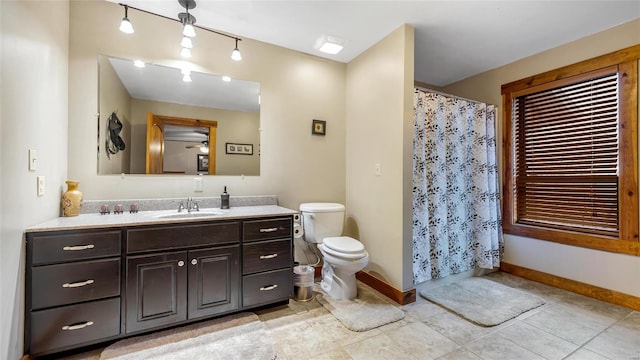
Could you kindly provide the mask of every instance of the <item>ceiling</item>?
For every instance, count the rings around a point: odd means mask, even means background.
[[[349,62],[404,23],[411,24],[415,29],[415,79],[433,85],[444,86],[471,76],[615,26],[640,17],[640,1],[552,1],[478,1],[398,1],[318,1],[296,0],[278,1],[262,0],[228,1],[196,0],[197,7],[189,12],[197,18],[197,25],[315,55],[342,62]],[[176,0],[108,0],[119,2],[172,18],[184,10]],[[338,55],[325,55],[314,48],[316,41],[324,35],[335,36],[346,40],[346,47]],[[135,11],[131,10],[128,15],[135,27]]]

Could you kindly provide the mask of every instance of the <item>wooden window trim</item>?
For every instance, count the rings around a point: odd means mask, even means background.
[[[638,59],[640,59],[640,44],[594,58],[502,85],[502,96],[503,100],[502,115],[503,123],[502,146],[503,174],[503,229],[504,233],[606,251],[640,256],[639,226],[638,169]],[[563,231],[527,225],[516,224],[513,194],[513,174],[512,118],[512,106],[515,95],[534,87],[544,88],[548,83],[577,76],[581,74],[617,65],[619,76],[619,88],[620,94],[619,103],[619,159],[620,167],[619,200],[619,237],[581,234],[577,232]]]

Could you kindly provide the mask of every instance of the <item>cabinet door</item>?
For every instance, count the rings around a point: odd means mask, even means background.
[[[127,257],[126,282],[126,332],[129,333],[141,330],[148,329],[185,320],[187,312],[186,306],[187,298],[187,251],[181,251],[149,256]]]
[[[239,300],[240,282],[239,245],[210,249],[189,251],[189,266],[188,279],[189,283],[188,312],[190,319],[228,312],[239,308]]]

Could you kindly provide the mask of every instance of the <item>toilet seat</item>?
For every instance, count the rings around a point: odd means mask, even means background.
[[[336,257],[347,259],[361,259],[367,255],[363,244],[357,240],[346,236],[342,236],[338,237],[328,237],[323,239],[322,248],[325,252]]]

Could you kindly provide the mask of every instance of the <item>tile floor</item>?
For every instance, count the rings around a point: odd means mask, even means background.
[[[347,329],[314,299],[307,302],[290,301],[289,305],[263,310],[256,312],[265,325],[278,353],[278,359],[307,359],[311,360],[330,359],[385,359],[494,360],[557,359],[580,360],[640,360],[640,312],[586,297],[500,272],[485,275],[493,280],[539,296],[546,300],[546,304],[509,321],[494,327],[482,327],[469,322],[426,300],[418,295],[415,303],[398,307],[405,312],[405,319],[365,332],[352,332]]]

